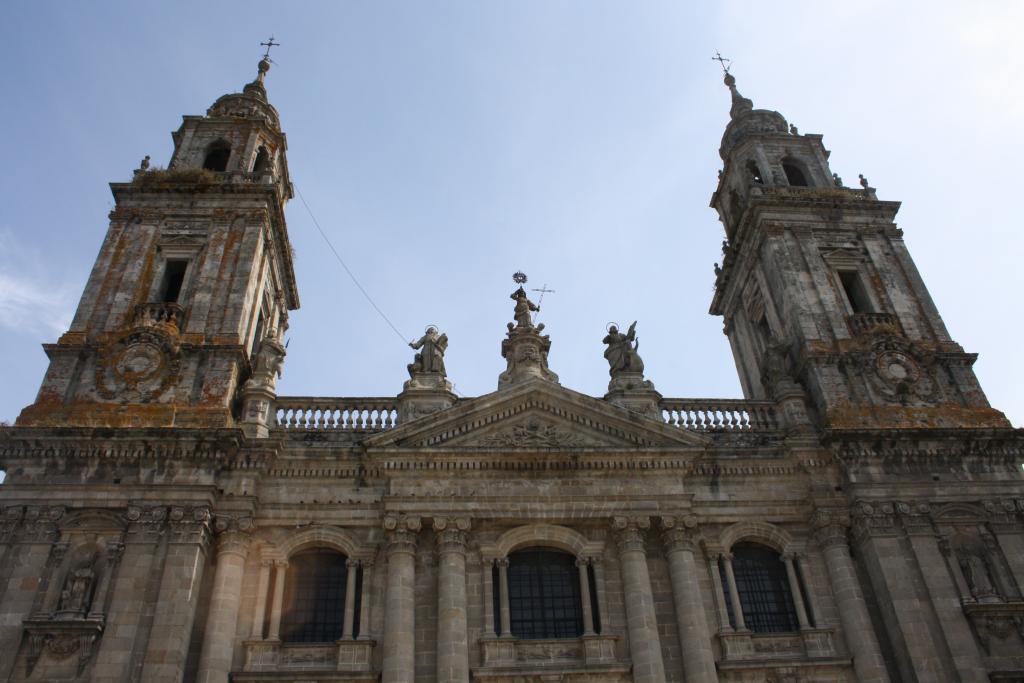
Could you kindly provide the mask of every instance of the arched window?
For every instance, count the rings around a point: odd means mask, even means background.
[[[789,186],[808,186],[809,184],[803,171],[795,161],[787,159],[782,162],[783,170],[786,176]]]
[[[746,165],[748,176],[751,182],[758,184],[763,184],[763,178],[760,169],[754,160],[749,160]]]
[[[260,146],[255,159],[252,169],[254,173],[263,173],[270,170],[270,155],[266,147]]]
[[[285,584],[280,630],[281,639],[285,642],[334,642],[342,637],[347,576],[347,557],[333,550],[322,548],[316,548],[297,553],[289,558]]]
[[[580,582],[580,576],[575,557],[567,553],[542,548],[531,548],[510,554],[508,568],[508,588],[512,635],[522,639],[576,638],[583,634]]]
[[[756,633],[791,632],[798,630],[798,621],[784,563],[778,552],[759,544],[747,542],[732,546],[732,565],[738,594],[746,627]],[[731,601],[727,597],[728,609],[733,620]]]
[[[209,145],[203,164],[203,168],[211,171],[220,172],[226,171],[231,152],[230,145],[221,139]]]

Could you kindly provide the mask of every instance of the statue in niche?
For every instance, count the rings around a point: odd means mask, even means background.
[[[642,374],[644,370],[644,364],[638,353],[638,344],[635,333],[636,320],[630,326],[626,334],[622,334],[616,325],[612,324],[608,329],[608,333],[602,341],[608,346],[603,355],[609,362],[609,373],[613,377],[622,373]]]
[[[84,566],[73,570],[67,576],[61,593],[58,611],[66,613],[85,614],[90,606],[96,577],[92,567]]]
[[[979,600],[989,600],[996,599],[998,595],[993,582],[989,564],[985,555],[984,549],[978,542],[967,542],[959,544],[957,556],[963,575],[973,596]]]
[[[530,315],[531,311],[540,312],[539,307],[529,300],[524,289],[521,286],[509,296],[515,301],[514,314],[514,318],[516,322],[516,327],[523,328],[533,328],[532,319]]]
[[[412,378],[418,373],[436,373],[444,377],[446,373],[444,362],[444,356],[448,343],[448,336],[444,333],[438,333],[436,326],[428,326],[423,336],[418,340],[409,343],[410,348],[421,351],[415,354],[413,363],[409,364],[407,368]]]

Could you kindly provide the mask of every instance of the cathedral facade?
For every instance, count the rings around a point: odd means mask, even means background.
[[[284,208],[291,195],[284,134],[264,84],[270,61],[263,60],[256,81],[217,100],[203,116],[184,116],[167,170],[141,165],[130,182],[114,184],[109,228],[69,331],[44,348],[51,361],[36,400],[0,438],[0,679],[10,681],[180,682],[601,683],[1024,681],[1024,435],[989,405],[971,367],[976,357],[951,339],[894,222],[899,203],[879,199],[865,178],[852,189],[831,172],[821,135],[801,134],[777,112],[754,108],[726,73],[732,108],[719,150],[724,164],[711,200],[726,230],[710,313],[722,316],[743,389],[743,399],[667,398],[645,377],[633,327],[607,330],[608,393],[598,398],[564,388],[547,362],[551,341],[522,286],[512,293],[501,352],[508,364],[492,394],[456,397],[445,375],[446,335],[432,327],[412,345],[409,379],[398,395],[373,398],[278,396],[275,383],[286,364],[282,335],[299,303]]]

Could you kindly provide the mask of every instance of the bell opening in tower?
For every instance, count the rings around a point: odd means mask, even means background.
[[[184,280],[188,265],[188,261],[182,260],[170,260],[166,262],[163,281],[161,288],[161,301],[164,303],[177,303],[180,296]]]

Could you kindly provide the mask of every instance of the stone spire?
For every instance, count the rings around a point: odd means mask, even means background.
[[[271,64],[269,57],[264,56],[258,64],[258,74],[256,79],[245,86],[243,90],[244,94],[258,98],[266,102],[267,100],[267,93],[264,82],[266,74],[269,71]]]
[[[750,99],[742,96],[736,87],[736,78],[730,73],[726,72],[724,78],[724,83],[730,90],[732,102],[730,112],[730,118],[735,119],[753,110],[753,105]]]

